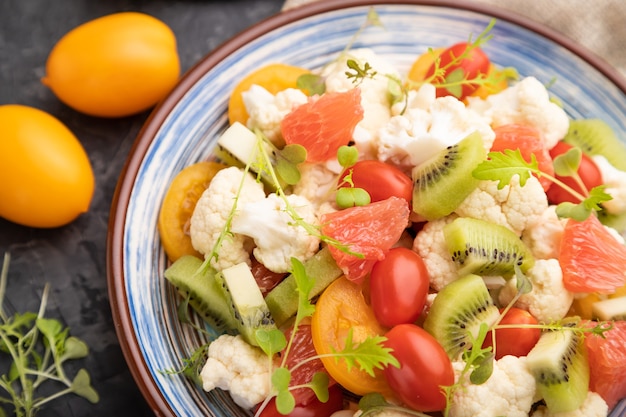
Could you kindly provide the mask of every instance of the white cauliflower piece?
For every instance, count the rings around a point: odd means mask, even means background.
[[[534,127],[542,133],[547,149],[554,147],[558,141],[564,137],[569,127],[569,118],[563,109],[551,101],[546,87],[534,77],[527,77],[499,93],[490,95],[484,99],[473,97],[468,97],[468,107],[483,116],[488,118],[490,124],[495,127],[507,124],[526,124]]]
[[[211,254],[226,224],[232,208],[236,200],[238,208],[250,202],[263,200],[265,196],[262,184],[257,182],[252,175],[246,175],[238,201],[236,198],[245,172],[235,167],[230,167],[219,171],[199,199],[190,220],[190,236],[193,247],[207,257]],[[249,254],[252,249],[253,243],[249,237],[235,234],[223,240],[217,252],[217,259],[212,260],[212,266],[219,270],[244,262],[250,264]]]
[[[478,385],[468,382],[462,382],[461,387],[454,392],[449,414],[450,417],[495,417],[499,416],[516,417],[528,417],[536,392],[536,386],[535,379],[528,369],[525,357],[506,356],[494,362],[493,372],[491,376],[485,383]],[[453,366],[458,377],[465,364],[464,362],[453,362]]]
[[[231,229],[235,233],[252,237],[256,246],[253,250],[254,257],[271,271],[280,273],[291,271],[291,257],[304,262],[314,255],[319,249],[320,239],[316,236],[312,235],[302,226],[295,224],[294,219],[287,211],[285,201],[273,192],[264,199],[244,204],[232,222]],[[317,224],[317,219],[313,205],[304,197],[295,194],[287,195],[288,202],[302,220],[309,224]]]
[[[538,321],[548,323],[559,320],[566,316],[573,301],[574,294],[564,288],[562,277],[562,271],[557,259],[540,259],[536,261],[534,266],[525,273],[532,284],[532,290],[526,294],[522,294],[516,302],[515,306],[530,312]],[[499,302],[503,305],[508,304],[515,296],[517,292],[516,283],[516,278],[512,277],[502,288],[498,296]]]
[[[253,130],[257,128],[273,143],[277,146],[282,146],[284,142],[281,131],[281,120],[296,107],[307,102],[308,98],[300,89],[289,88],[281,91],[274,95],[261,86],[254,84],[246,91],[242,93],[243,102],[249,117],[246,124],[249,129]]]
[[[510,184],[498,189],[498,181],[480,181],[478,186],[460,205],[455,211],[459,216],[476,218],[505,226],[520,236],[527,227],[537,221],[548,207],[547,197],[536,177],[530,176],[524,186],[520,185],[518,176],[513,176]]]
[[[422,229],[417,234],[414,240],[412,249],[422,257],[429,273],[431,286],[435,291],[439,291],[449,283],[457,279],[458,277],[456,264],[453,262],[448,250],[443,232],[444,226],[452,222],[457,217],[453,215],[426,223]]]
[[[384,161],[388,161],[401,166],[416,166],[449,146],[456,144],[476,130],[481,134],[486,152],[490,149],[495,138],[495,134],[490,126],[472,111],[468,110],[463,102],[451,96],[447,96],[435,99],[427,108],[422,107],[430,102],[426,99],[416,99],[411,103],[416,103],[414,107],[409,107],[404,114],[393,116],[385,126],[379,132],[378,159]]]
[[[597,155],[592,157],[600,171],[603,184],[607,186],[605,190],[613,199],[602,203],[603,207],[611,214],[620,214],[626,212],[626,172],[620,170],[614,167],[604,156]]]
[[[522,235],[522,239],[536,259],[544,259],[559,258],[560,244],[567,219],[561,219],[556,215],[556,205],[549,205],[540,216],[523,231]]]
[[[326,203],[334,203],[335,199],[335,190],[337,175],[334,171],[328,168],[326,164],[317,164],[303,163],[298,166],[301,174],[301,178],[299,182],[293,186],[293,193],[306,198],[314,205],[318,207]]]
[[[606,417],[608,414],[608,405],[600,395],[589,390],[585,399],[585,400],[579,409],[568,412],[552,413],[544,406],[539,406],[535,412],[533,412],[532,417]]]
[[[229,391],[234,402],[243,408],[250,409],[265,399],[269,394],[271,389],[268,356],[260,349],[249,344],[239,335],[221,335],[208,346],[208,358],[200,374],[203,389],[208,392],[216,388]]]
[[[376,73],[373,78],[369,77],[363,78],[359,85],[361,92],[361,101],[364,111],[364,116],[357,126],[365,130],[368,134],[361,131],[358,136],[357,146],[361,149],[366,148],[368,144],[375,143],[378,137],[378,131],[390,118],[390,103],[388,91],[388,75],[400,77],[397,69],[372,50],[367,48],[358,48],[349,51],[340,59],[325,67],[320,74],[325,80],[326,92],[342,92],[355,88],[354,82],[345,75],[348,69],[347,60],[354,60],[361,68],[367,62]]]

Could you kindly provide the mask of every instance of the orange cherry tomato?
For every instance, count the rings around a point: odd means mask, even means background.
[[[61,101],[80,112],[99,117],[119,117],[131,115],[148,109],[166,96],[178,81],[180,73],[180,65],[174,33],[165,23],[149,15],[135,12],[121,12],[94,19],[75,28],[62,37],[51,51],[46,63],[46,73],[41,82],[50,88]]]
[[[164,251],[172,262],[184,255],[193,255],[203,259],[202,255],[193,248],[189,232],[189,225],[191,216],[198,200],[217,172],[227,166],[216,162],[204,161],[190,165],[178,173],[170,185],[161,206],[157,226]]]
[[[41,110],[21,105],[2,105],[0,111],[0,216],[13,222],[31,227],[48,228],[63,226],[88,210],[94,193],[95,181],[93,170],[87,154],[79,141],[63,123],[53,116]]]
[[[242,93],[248,90],[253,84],[261,86],[273,94],[288,88],[297,88],[297,80],[299,76],[310,72],[309,70],[294,66],[283,64],[270,64],[256,70],[248,75],[238,83],[231,94],[228,105],[228,118],[231,125],[236,121],[246,125],[248,114],[243,102]]]
[[[383,335],[386,330],[377,321],[370,306],[367,304],[363,286],[351,282],[343,276],[333,282],[322,294],[316,304],[316,309],[311,322],[311,330],[314,346],[319,355],[332,354],[334,350],[343,350],[348,332],[352,330],[353,342],[358,343],[372,336]],[[349,370],[346,361],[332,357],[323,357],[322,361],[330,376],[338,383],[348,390],[358,395],[364,395],[371,392],[379,392],[386,396],[392,397],[393,395],[382,373],[376,370],[376,378],[353,366]]]

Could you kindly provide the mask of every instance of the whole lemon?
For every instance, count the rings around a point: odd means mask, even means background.
[[[49,87],[60,100],[77,111],[93,116],[106,117],[123,117],[149,109],[166,96],[177,82],[180,75],[180,65],[175,36],[171,29],[163,22],[146,14],[135,12],[120,12],[95,19],[78,26],[63,36],[52,49],[46,63],[46,74],[42,79],[43,84]]]
[[[48,113],[32,107],[12,104],[0,106],[0,216],[13,222],[31,227],[44,228],[58,227],[67,224],[89,209],[94,191],[95,183],[92,167],[84,148],[72,132],[59,120]]]

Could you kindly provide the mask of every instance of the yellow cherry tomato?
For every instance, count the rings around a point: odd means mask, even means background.
[[[190,219],[197,202],[200,197],[218,171],[227,166],[216,162],[203,161],[190,165],[178,173],[170,185],[162,203],[157,225],[162,245],[167,256],[172,262],[184,255],[192,255],[203,259],[202,255],[193,248],[189,232]]]
[[[237,84],[231,94],[228,105],[228,114],[230,125],[237,121],[245,125],[248,118],[248,114],[243,103],[242,93],[248,90],[254,84],[261,86],[273,94],[288,88],[297,88],[297,80],[299,76],[310,72],[309,70],[294,66],[283,64],[270,64],[256,70],[248,75]]]
[[[78,26],[63,36],[53,48],[46,62],[46,74],[42,81],[63,102],[77,111],[98,117],[119,117],[131,115],[145,110],[153,106],[167,95],[177,82],[180,74],[180,65],[174,33],[165,23],[149,15],[133,12],[122,12],[101,17]]]
[[[311,330],[313,342],[317,353],[321,355],[330,354],[335,350],[340,352],[345,346],[345,341],[349,331],[353,332],[353,343],[359,343],[371,336],[384,335],[387,329],[378,323],[371,308],[367,302],[366,286],[353,283],[343,276],[329,285],[319,298],[311,323]],[[373,392],[378,392],[389,398],[395,397],[381,370],[377,369],[375,378],[354,366],[349,368],[344,360],[337,360],[333,357],[322,357],[321,359],[330,376],[345,388],[358,395],[363,395]]]
[[[0,185],[0,216],[15,223],[38,228],[50,228],[65,225],[88,210],[94,192],[95,182],[92,167],[85,151],[81,144],[71,131],[60,121],[48,113],[31,107],[19,105],[1,105],[0,110]]]

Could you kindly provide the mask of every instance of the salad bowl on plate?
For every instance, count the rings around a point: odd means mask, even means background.
[[[215,416],[250,415],[234,403],[227,392],[216,390],[207,393],[188,378],[168,371],[179,369],[196,348],[206,341],[205,337],[179,321],[177,313],[179,295],[162,275],[169,263],[159,240],[157,221],[161,203],[171,181],[183,168],[195,162],[210,159],[218,137],[228,126],[227,107],[231,91],[246,74],[267,64],[278,62],[311,69],[319,68],[335,58],[345,47],[363,24],[371,7],[375,9],[384,27],[369,27],[358,35],[352,48],[367,47],[391,62],[400,70],[406,72],[416,57],[432,47],[446,46],[467,39],[470,34],[480,34],[493,18],[498,20],[491,32],[494,38],[483,48],[495,65],[515,68],[521,76],[533,76],[550,87],[551,93],[560,99],[567,114],[573,118],[602,117],[621,137],[626,137],[626,83],[617,72],[594,55],[547,28],[506,12],[461,1],[380,1],[333,0],[315,3],[281,13],[250,28],[224,44],[203,59],[184,76],[176,88],[153,112],[137,138],[118,183],[111,212],[107,260],[111,305],[121,345],[134,378],[151,407],[159,415],[184,416]],[[617,406],[612,416],[626,415],[621,406]]]

